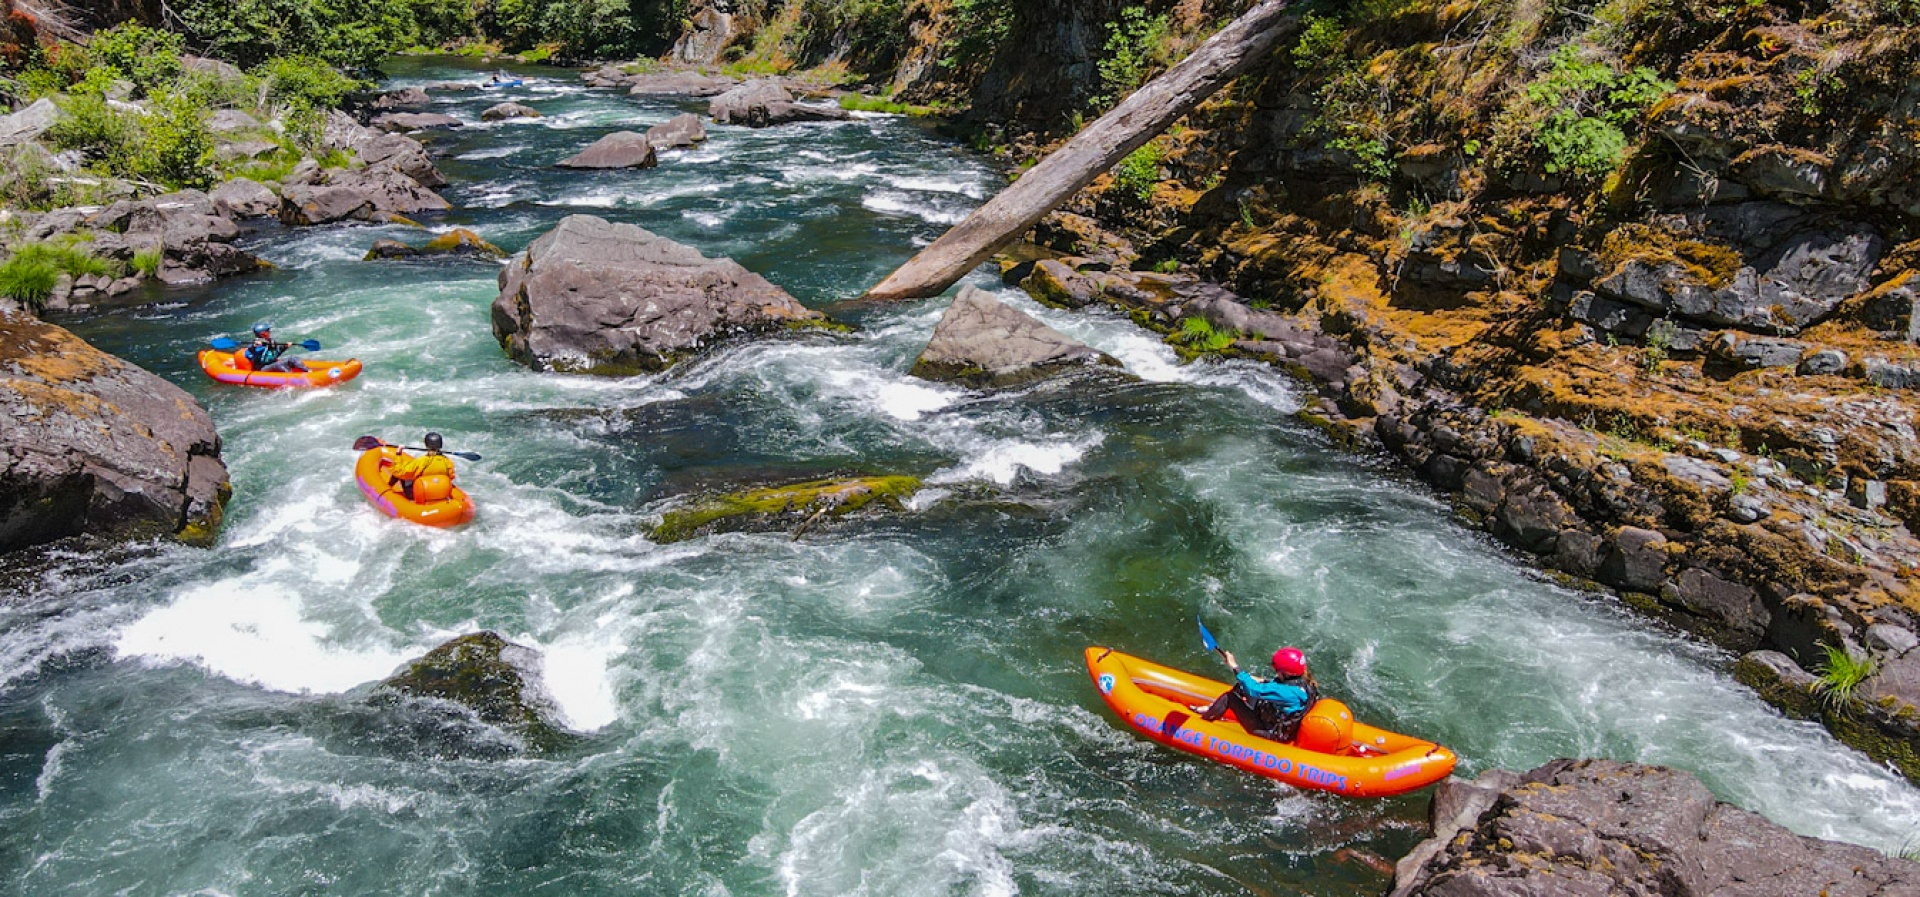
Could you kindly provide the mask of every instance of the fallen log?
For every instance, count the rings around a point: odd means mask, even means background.
[[[1289,0],[1262,0],[1168,71],[1147,83],[882,281],[865,295],[867,299],[885,300],[919,298],[939,294],[1026,231],[1131,152],[1143,146],[1258,59],[1272,46]]]

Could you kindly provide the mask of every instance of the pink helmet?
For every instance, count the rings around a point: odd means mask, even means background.
[[[1307,671],[1307,665],[1303,652],[1297,648],[1291,647],[1284,647],[1275,652],[1272,658],[1272,665],[1276,672],[1286,676],[1298,676],[1305,675]]]

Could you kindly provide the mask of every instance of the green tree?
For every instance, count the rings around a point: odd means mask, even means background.
[[[411,44],[417,33],[412,4],[404,2],[368,2],[364,0],[186,0],[175,8],[193,36],[211,48],[214,54],[250,68],[278,56],[312,56],[349,71],[372,69],[384,55]]]

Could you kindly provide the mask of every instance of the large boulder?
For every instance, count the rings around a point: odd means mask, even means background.
[[[360,169],[325,170],[308,183],[289,184],[283,189],[280,219],[291,225],[315,225],[350,219],[384,222],[423,213],[448,211],[452,206],[445,199],[387,163]]]
[[[676,71],[628,77],[624,82],[628,87],[629,95],[638,96],[683,95],[697,97],[713,97],[732,89],[741,82],[731,77],[722,75],[709,75],[691,71]]]
[[[373,118],[371,124],[376,128],[388,131],[399,132],[462,127],[463,123],[458,118],[440,113],[384,113]]]
[[[515,102],[504,102],[488,108],[481,113],[482,121],[499,121],[518,118],[536,118],[541,117],[541,113],[531,107]]]
[[[280,198],[267,186],[245,178],[234,178],[215,187],[209,195],[218,213],[229,218],[245,218],[270,217],[276,214],[280,205]]]
[[[492,307],[494,334],[511,357],[536,369],[618,375],[659,370],[731,336],[827,324],[824,316],[803,306],[778,287],[729,259],[709,259],[695,250],[632,225],[574,214],[540,237],[501,272],[501,292]]]
[[[0,419],[8,423],[0,429],[0,552],[80,534],[135,538],[171,535],[196,544],[210,542],[218,528],[229,489],[227,471],[220,457],[221,442],[206,411],[181,388],[132,364],[97,349],[66,330],[38,320],[17,309],[0,309]]]
[[[706,141],[708,137],[700,117],[692,113],[684,113],[650,128],[645,135],[646,140],[656,149],[687,148]]]
[[[938,322],[931,341],[912,368],[913,375],[929,379],[960,382],[970,386],[988,388],[1014,386],[1070,370],[1091,366],[1120,366],[1118,361],[1057,331],[1025,313],[1003,303],[981,289],[966,286]]]
[[[697,65],[709,65],[718,61],[725,48],[738,34],[734,13],[735,4],[727,0],[698,0],[697,5],[687,20],[687,25],[670,52],[675,61]]]
[[[709,102],[709,114],[716,123],[763,127],[801,121],[843,120],[850,116],[838,107],[800,105],[778,79],[767,78],[748,82],[715,97]]]
[[[556,164],[561,168],[588,169],[652,168],[658,165],[654,147],[644,135],[629,131],[621,131],[606,135],[577,154]]]
[[[1434,793],[1434,838],[1420,845],[1397,869],[1392,897],[1467,897],[1473,895],[1621,895],[1625,897],[1745,897],[1749,895],[1831,895],[1835,897],[1890,897],[1920,893],[1920,864],[1863,847],[1796,835],[1756,814],[1718,801],[1693,775],[1678,770],[1605,760],[1558,760],[1514,778],[1503,770],[1488,784],[1447,781]]]
[[[0,146],[8,146],[33,140],[47,131],[59,117],[59,111],[50,99],[42,98],[17,112],[0,117]]]
[[[162,256],[157,278],[171,284],[194,283],[261,269],[265,264],[257,257],[231,244],[241,233],[220,201],[198,190],[184,190],[139,201],[122,200],[88,216],[84,225],[92,231],[92,253],[130,263],[139,252],[159,250]],[[223,198],[231,201],[238,193],[229,191]]]
[[[557,705],[542,685],[540,656],[532,649],[512,643],[493,632],[485,631],[449,640],[375,686],[367,697],[370,704],[405,709],[430,736],[420,739],[431,755],[463,757],[547,752],[565,745],[570,739],[561,724]],[[502,747],[488,729],[509,735],[511,742]]]
[[[383,93],[373,99],[370,103],[371,108],[379,110],[390,110],[412,108],[426,105],[431,100],[425,89],[415,86]]]

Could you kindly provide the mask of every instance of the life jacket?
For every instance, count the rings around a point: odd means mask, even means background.
[[[242,354],[256,369],[263,368],[277,360],[282,353],[272,342],[256,340],[253,344],[249,345]]]
[[[1244,703],[1254,711],[1254,728],[1266,733],[1271,739],[1286,742],[1294,741],[1301,722],[1320,698],[1317,685],[1310,676],[1283,676],[1271,681],[1275,683],[1299,687],[1307,693],[1307,699],[1300,710],[1290,712],[1269,701],[1255,698],[1237,681],[1233,687]]]

